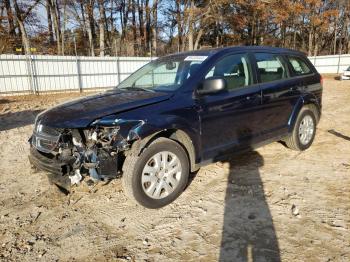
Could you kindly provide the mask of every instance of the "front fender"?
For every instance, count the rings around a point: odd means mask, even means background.
[[[185,119],[177,116],[169,115],[162,115],[162,117],[158,116],[154,118],[150,119],[130,119],[120,118],[115,115],[111,115],[95,121],[90,126],[96,126],[115,127],[119,129],[119,133],[123,138],[126,142],[130,143],[134,141],[143,139],[159,133],[163,131],[172,130],[180,130],[187,134],[191,140],[196,151],[199,149],[199,142],[196,135],[198,132],[194,126]]]

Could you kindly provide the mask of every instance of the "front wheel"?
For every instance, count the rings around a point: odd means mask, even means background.
[[[294,150],[301,151],[305,150],[309,148],[313,142],[316,132],[316,127],[317,123],[316,118],[316,111],[311,108],[307,107],[303,107],[299,113],[295,125],[291,134],[285,140],[286,145],[290,148]]]
[[[124,191],[128,197],[145,207],[150,208],[160,208],[174,201],[183,191],[187,184],[189,173],[189,162],[187,154],[181,145],[172,140],[165,138],[159,138],[154,141],[139,155],[135,154],[131,154],[126,157],[123,168],[123,175],[122,180]]]

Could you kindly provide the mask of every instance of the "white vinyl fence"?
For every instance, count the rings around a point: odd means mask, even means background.
[[[310,61],[311,61],[318,71],[319,73],[324,74],[328,74],[326,73],[333,74],[340,74],[350,66],[350,54],[345,54],[343,55],[337,55],[323,56],[309,57]]]
[[[32,55],[30,56],[18,55],[0,55],[0,95],[22,93],[31,93],[38,94],[48,92],[71,91],[84,91],[94,89],[115,87],[121,81],[145,64],[152,60],[150,57],[86,57],[64,56]]]
[[[64,56],[34,55],[29,56],[19,55],[0,55],[0,95],[27,94],[31,93],[38,94],[48,92],[75,91],[84,91],[88,90],[113,87],[132,73],[145,64],[152,60],[150,57],[86,57]],[[310,61],[314,64],[320,73],[340,73],[350,66],[350,55],[335,55],[333,56],[325,56],[309,57]]]

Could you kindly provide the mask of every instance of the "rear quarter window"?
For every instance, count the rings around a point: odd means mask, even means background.
[[[292,56],[288,56],[288,60],[291,65],[293,71],[295,75],[299,76],[300,75],[304,75],[312,73],[312,71],[308,64],[302,59],[303,58]]]

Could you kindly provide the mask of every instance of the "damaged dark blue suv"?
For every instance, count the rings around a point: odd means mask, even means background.
[[[36,120],[33,134],[30,140],[31,148],[29,159],[35,167],[49,172],[50,179],[59,186],[66,187],[72,184],[77,184],[88,175],[95,180],[106,180],[121,176],[125,193],[132,199],[147,208],[159,208],[175,200],[184,189],[188,181],[189,173],[195,171],[202,165],[225,158],[229,154],[256,147],[275,141],[284,141],[288,147],[298,150],[305,150],[312,144],[321,112],[322,82],[321,77],[305,55],[299,52],[286,49],[263,47],[233,47],[210,50],[181,53],[160,58],[144,66],[118,85],[115,89],[62,104],[41,113]]]

